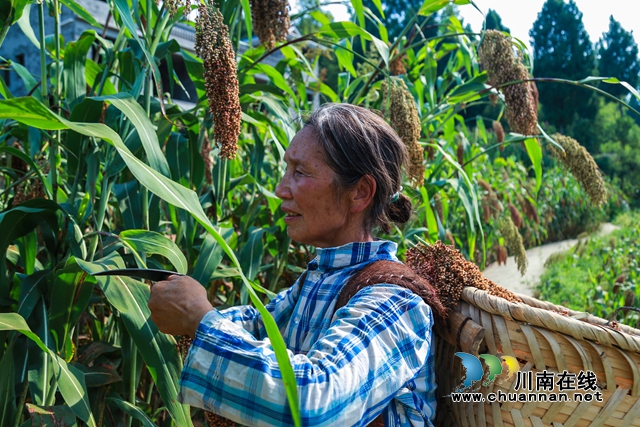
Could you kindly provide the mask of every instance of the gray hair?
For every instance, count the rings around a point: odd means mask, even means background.
[[[370,175],[376,182],[376,190],[365,226],[367,231],[379,226],[385,234],[392,230],[388,222],[405,223],[410,219],[412,207],[409,198],[401,194],[402,168],[408,161],[408,154],[405,145],[391,126],[381,117],[368,109],[348,104],[329,104],[324,105],[310,115],[305,121],[305,125],[314,129],[324,149],[326,163],[336,174],[338,187],[343,191],[353,188],[363,176]]]

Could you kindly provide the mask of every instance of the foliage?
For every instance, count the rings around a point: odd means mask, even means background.
[[[591,237],[580,240],[576,246],[567,252],[551,256],[548,266],[537,289],[540,298],[580,311],[585,311],[603,318],[610,318],[616,309],[624,306],[640,308],[640,256],[640,215],[635,211],[623,215],[615,221],[623,227],[610,235],[602,237]],[[620,310],[615,320],[633,327],[639,327],[640,313],[629,310]]]
[[[576,237],[582,233],[594,231],[603,222],[610,221],[619,213],[628,209],[628,203],[618,187],[606,179],[608,201],[602,207],[597,207],[590,203],[586,192],[572,175],[567,174],[565,169],[552,160],[545,165],[542,177],[542,186],[537,194],[535,190],[536,183],[531,163],[520,160],[527,156],[525,151],[518,143],[506,148],[503,153],[490,152],[486,155],[480,157],[474,167],[474,176],[480,201],[487,247],[487,262],[493,262],[499,259],[499,250],[506,244],[498,232],[497,221],[501,215],[517,216],[521,219],[516,220],[525,248],[530,248],[544,244]],[[464,228],[453,226],[451,231],[457,246],[462,246],[464,241],[458,237],[465,234]],[[495,144],[495,135],[489,134],[488,145]],[[518,213],[511,214],[509,206]]]
[[[389,0],[382,2],[378,0],[363,0],[363,5],[370,13],[366,28],[370,31],[377,30],[377,21],[381,22],[388,34],[390,39],[393,40],[400,35],[407,24],[413,16],[417,15],[421,7],[421,3],[409,0]],[[428,22],[428,28],[424,29],[426,37],[434,36],[437,32],[437,28],[433,27],[439,22],[435,15],[423,16],[417,22],[421,27],[424,22]]]
[[[263,304],[277,292],[291,285],[313,255],[313,249],[290,241],[274,190],[283,172],[283,153],[301,123],[296,118],[320,102],[347,102],[377,109],[389,119],[388,94],[381,89],[394,61],[402,60],[407,72],[392,79],[402,80],[407,102],[414,102],[421,135],[414,147],[425,168],[423,180],[404,187],[415,206],[415,220],[387,236],[400,243],[400,255],[420,238],[431,242],[450,237],[469,259],[484,265],[487,247],[501,238],[483,219],[479,179],[492,173],[484,160],[501,145],[521,146],[531,162],[531,173],[515,160],[503,160],[527,182],[527,197],[534,200],[543,189],[542,148],[535,138],[510,133],[503,142],[495,143],[481,118],[468,129],[462,110],[487,103],[490,92],[498,98],[500,115],[506,107],[497,88],[490,87],[477,59],[478,37],[469,36],[453,13],[441,18],[438,36],[421,31],[449,2],[426,0],[392,39],[383,24],[377,26],[377,36],[363,29],[362,21],[372,16],[360,1],[352,1],[355,22],[327,22],[327,15],[307,13],[320,23],[307,34],[275,45],[273,49],[246,44],[241,35],[253,33],[249,1],[222,1],[219,9],[236,55],[241,124],[237,158],[223,159],[216,144],[214,123],[205,92],[217,84],[203,70],[217,61],[204,61],[179,46],[170,33],[177,24],[195,26],[179,12],[173,16],[163,3],[115,0],[108,5],[119,32],[114,42],[105,39],[92,29],[73,40],[60,39],[59,2],[52,0],[50,10],[55,22],[53,35],[45,35],[44,2],[38,5],[41,75],[35,76],[9,59],[0,66],[26,81],[31,95],[15,99],[0,79],[0,256],[0,365],[7,374],[0,379],[1,425],[26,423],[25,401],[33,411],[60,411],[61,418],[71,415],[59,408],[65,403],[87,425],[189,425],[202,419],[202,413],[177,404],[177,386],[181,363],[173,337],[161,334],[149,319],[147,285],[134,279],[94,278],[90,273],[109,268],[128,266],[164,268],[190,274],[208,289],[211,300],[230,305],[253,303],[261,312],[287,388],[292,412],[296,416],[295,380],[280,333]],[[320,80],[315,67],[326,49],[331,49],[340,68],[334,89]],[[185,108],[173,101],[176,92],[191,82],[198,96]],[[496,194],[506,198],[511,189],[496,175]],[[179,77],[171,64],[179,59],[185,63],[187,75]],[[63,0],[86,20],[91,19],[78,3]],[[159,63],[171,70],[168,84],[161,79]],[[365,62],[372,68],[357,74],[356,63]],[[376,58],[357,53],[376,50]],[[96,56],[86,58],[91,47]]]
[[[596,141],[600,152],[595,158],[602,170],[619,182],[620,187],[629,198],[633,206],[638,206],[640,202],[640,186],[637,179],[637,172],[640,168],[640,128],[631,117],[623,112],[613,103],[608,103],[599,110],[594,123],[598,128],[598,137]]]
[[[600,76],[610,76],[615,77],[626,82],[635,88],[638,84],[640,71],[640,60],[638,57],[638,47],[631,32],[625,30],[620,23],[610,16],[608,31],[603,34],[597,45],[598,53],[598,70]],[[617,97],[625,96],[628,92],[622,87],[618,85],[606,85],[605,90]]]
[[[492,9],[489,9],[485,18],[486,24],[486,30],[493,29],[510,33],[510,29],[502,24],[502,20],[498,12]]]
[[[546,0],[530,32],[533,41],[534,75],[538,77],[553,77],[573,80],[577,80],[593,74],[595,67],[595,53],[583,23],[581,13],[573,0],[566,2],[562,0]],[[595,113],[592,104],[593,93],[580,88],[555,84],[543,84],[538,86],[540,101],[543,106],[544,120],[558,127],[562,133],[565,126],[571,125],[576,115],[590,119]]]

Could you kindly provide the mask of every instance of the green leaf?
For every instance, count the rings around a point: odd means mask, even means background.
[[[147,305],[150,294],[148,286],[140,282],[127,277],[117,276],[108,277],[98,276],[98,282],[108,301],[119,311],[126,328],[133,339],[156,385],[164,403],[177,425],[184,426],[191,426],[188,407],[177,402],[178,386],[178,380],[182,365],[173,337],[161,333],[150,319],[151,314]],[[123,268],[125,264],[117,253],[113,253],[97,262],[88,262],[76,260],[80,267],[90,274],[108,269]]]
[[[221,246],[234,265],[239,268],[239,262],[234,252],[222,238],[205,213],[195,192],[176,183],[152,169],[134,156],[122,141],[117,133],[102,123],[74,123],[56,115],[35,99],[28,97],[8,100],[0,100],[0,118],[10,118],[39,128],[51,130],[68,128],[85,135],[101,138],[114,146],[128,166],[133,175],[148,189],[167,202],[190,213],[214,238]],[[300,426],[301,421],[298,407],[297,382],[285,344],[277,324],[256,293],[256,289],[261,290],[258,285],[249,281],[240,270],[241,278],[249,293],[250,298],[260,313],[278,361],[295,425]]]
[[[187,261],[180,249],[174,242],[165,236],[157,232],[142,230],[125,230],[120,233],[119,237],[136,251],[150,255],[155,254],[161,255],[168,259],[174,266],[179,274],[187,274]]]
[[[33,93],[33,97],[38,99],[42,99],[41,91],[39,87],[39,84],[27,68],[15,61],[11,61],[11,66],[16,73],[20,76],[27,90],[28,91]]]
[[[0,152],[5,152],[22,160],[28,164],[31,170],[36,171],[37,174],[42,183],[46,193],[49,198],[52,198],[51,194],[51,188],[48,181],[42,173],[41,168],[37,166],[30,156],[22,151],[10,146],[0,146]]]
[[[386,43],[376,37],[371,35],[371,39],[378,52],[387,66],[388,66],[389,62],[389,48]]]
[[[366,24],[364,12],[363,1],[361,0],[351,0],[351,4],[354,10],[357,17],[358,23],[361,28],[365,28]],[[363,51],[366,51],[366,47],[364,38],[361,38]]]
[[[538,193],[542,183],[542,149],[537,139],[535,138],[529,138],[524,141],[525,147],[534,167],[536,178],[536,193]]]
[[[450,2],[450,0],[425,0],[422,5],[418,12],[421,15],[429,15],[447,6]]]
[[[206,235],[200,249],[200,253],[197,260],[191,277],[206,287],[211,280],[215,272],[223,257],[224,252],[222,248],[211,235]],[[233,228],[221,228],[220,233],[224,240],[229,240],[234,231]]]
[[[138,196],[139,189],[137,180],[135,179],[124,183],[114,185],[113,191],[118,201],[118,204],[126,229],[140,229],[142,226],[142,215],[141,200]]]
[[[13,96],[3,77],[1,75],[0,77],[0,93],[4,99],[9,99],[13,98]]]
[[[385,16],[382,5],[382,1],[380,0],[372,0],[374,4],[379,12],[381,17],[382,17],[384,20]]]
[[[50,270],[40,270],[26,277],[21,283],[20,298],[17,312],[23,317],[28,319],[34,309],[46,287],[46,283],[51,272]]]
[[[271,85],[267,84],[244,84],[240,86],[240,96],[257,92],[266,92],[271,93],[278,96],[283,97],[284,95],[283,91]],[[257,124],[264,126],[265,125],[261,123],[256,121]]]
[[[462,101],[469,102],[480,98],[480,95],[470,96],[471,93],[476,93],[485,90],[487,87],[485,83],[487,79],[487,73],[483,73],[476,76],[464,84],[455,86],[454,90],[449,95],[448,100],[449,104],[455,104]]]
[[[166,159],[160,147],[159,141],[153,125],[147,116],[141,105],[137,103],[133,97],[127,93],[119,93],[114,95],[90,98],[96,101],[105,101],[110,103],[121,111],[132,123],[137,131],[150,164],[152,168],[166,176],[170,176],[170,170]]]
[[[354,60],[354,55],[351,50],[351,44],[349,40],[345,39],[335,46],[334,51],[337,59],[340,66],[348,71],[354,78],[357,74],[353,64]]]
[[[75,261],[75,257],[70,257],[63,269],[57,271],[52,291],[55,298],[51,303],[49,311],[49,328],[56,339],[58,352],[66,361],[70,361],[74,353],[72,346],[71,335],[73,329],[81,314],[86,308],[93,291],[93,287],[96,282],[94,278],[82,270]]]
[[[43,407],[33,404],[27,403],[26,406],[32,425],[46,427],[68,427],[76,425],[76,418],[74,413],[69,407],[64,405]]]
[[[430,199],[426,189],[423,185],[420,190],[425,210],[426,221],[428,229],[430,241],[434,241],[438,233],[438,226],[435,215],[431,207],[430,203]]]
[[[462,180],[458,179],[450,179],[446,181],[451,185],[451,186],[457,194],[465,209],[470,227],[472,232],[475,232],[474,219],[474,209],[472,201],[472,197],[470,197],[469,190],[466,185],[463,184]]]
[[[85,64],[85,78],[88,86],[93,87],[98,91],[100,80],[96,81],[96,79],[102,78],[103,69],[96,63],[92,59],[87,58]],[[116,89],[112,82],[107,78],[104,83],[102,91],[102,95],[111,95],[117,93]]]
[[[27,0],[11,0],[7,1],[5,0],[0,8],[0,22],[3,25],[11,25],[15,23],[23,14],[24,9],[29,1]]]
[[[90,367],[85,366],[79,363],[74,365],[77,369],[83,372],[87,388],[101,387],[105,385],[121,382],[122,380],[116,368],[113,364],[106,362],[108,363],[101,363],[95,364]]]
[[[55,386],[55,381],[52,383],[53,370],[51,366],[53,362],[47,351],[39,351],[31,346],[29,353],[28,377],[30,393],[33,401],[39,405],[46,406],[53,403],[49,399],[54,398]],[[46,347],[49,349],[54,349],[48,321],[47,305],[44,298],[39,298],[31,316],[29,318],[36,326],[36,333]]]
[[[108,397],[107,401],[115,403],[120,409],[130,416],[140,421],[144,427],[157,427],[149,417],[138,407],[120,398]]]
[[[46,221],[53,230],[58,231],[58,221],[54,211],[48,209],[32,208],[22,206],[18,206],[7,211],[0,213],[0,230],[4,230],[0,235],[0,252],[5,252],[10,243],[34,230],[40,223]]]
[[[318,30],[318,35],[336,38],[340,40],[352,37],[359,36],[369,40],[371,36],[366,30],[354,23],[346,21],[341,22],[335,22],[325,25]]]
[[[35,269],[37,260],[36,256],[38,248],[37,247],[37,237],[35,231],[33,231],[17,240],[16,243],[18,247],[22,264],[25,274],[29,275],[33,274]]]
[[[128,4],[127,0],[114,0],[114,4],[119,12],[124,25],[131,35],[138,43],[151,69],[156,87],[157,94],[163,94],[161,75],[159,69],[155,60],[146,48],[145,44],[138,34],[138,30],[132,18],[132,12]],[[164,104],[161,97],[160,106],[164,115],[165,113]]]
[[[54,371],[58,378],[58,388],[66,403],[79,418],[86,422],[90,426],[95,427],[96,425],[90,406],[83,373],[76,368],[67,364],[64,360],[55,355],[58,363],[53,363]]]
[[[4,372],[4,375],[0,376],[0,425],[4,426],[13,425],[17,413],[15,393],[15,375],[12,374],[15,372],[13,349],[13,343],[10,343],[4,351],[4,355],[0,359],[0,372]],[[0,322],[3,320],[0,316]]]
[[[66,98],[71,109],[85,96],[87,90],[86,87],[85,63],[89,50],[96,38],[94,30],[86,30],[77,41],[69,43],[65,50],[63,75],[64,79]]]
[[[37,345],[57,362],[53,364],[58,378],[58,387],[66,403],[73,411],[76,415],[92,427],[97,427],[89,404],[88,397],[82,373],[70,366],[61,358],[47,348],[37,335],[32,332],[22,317],[16,313],[0,313],[0,330],[12,330],[20,332],[35,342]]]
[[[356,14],[360,27],[364,28],[366,23],[364,14],[363,1],[361,0],[351,0],[351,4]]]
[[[12,119],[19,116],[19,121],[35,128],[51,130],[62,130],[68,127],[57,119],[59,118],[40,102],[32,97],[23,97],[4,100],[0,100],[0,118],[5,119]]]
[[[251,12],[250,1],[248,0],[241,0],[240,2],[242,7],[245,20],[245,24],[247,31],[247,40],[251,41],[252,39],[252,17]]]
[[[329,18],[326,14],[319,10],[315,10],[309,13],[309,14],[316,20],[323,25],[327,25],[331,24],[331,20]]]
[[[272,66],[265,64],[258,64],[253,68],[256,72],[260,72],[266,74],[271,80],[274,85],[280,89],[285,92],[298,104],[299,102],[297,97],[291,88],[290,85],[281,73]]]
[[[60,0],[62,4],[66,6],[70,9],[81,18],[92,26],[101,29],[103,28],[101,24],[97,22],[94,17],[75,0]]]
[[[457,161],[451,157],[451,155],[444,151],[442,147],[438,144],[430,143],[426,146],[430,146],[438,150],[445,160],[453,166],[460,174],[463,178],[464,184],[455,180],[447,180],[446,182],[453,186],[460,195],[465,198],[463,204],[469,217],[469,227],[471,233],[475,233],[474,216],[480,230],[480,235],[483,240],[483,249],[484,247],[484,233],[482,227],[482,222],[480,216],[479,207],[476,193],[473,189],[471,182],[465,171],[460,166]]]
[[[20,18],[17,23],[19,27],[27,38],[31,41],[38,50],[40,49],[40,43],[36,37],[32,27],[30,23],[30,10],[31,4],[27,4],[25,7],[24,12]]]
[[[266,229],[262,228],[252,227],[249,231],[249,238],[243,246],[240,252],[240,264],[248,279],[250,280],[254,280],[259,270],[262,258],[264,247],[262,237]]]

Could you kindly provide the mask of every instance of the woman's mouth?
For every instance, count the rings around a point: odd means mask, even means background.
[[[284,217],[284,221],[288,223],[289,222],[294,221],[299,218],[301,217],[301,215],[297,213],[291,212],[286,212],[286,216]]]

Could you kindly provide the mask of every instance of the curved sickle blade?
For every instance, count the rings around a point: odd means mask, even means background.
[[[171,275],[184,276],[176,272],[164,270],[156,269],[125,268],[127,269],[118,269],[101,271],[93,274],[93,276],[113,276],[111,275],[134,277],[154,281],[160,281],[167,280]]]

